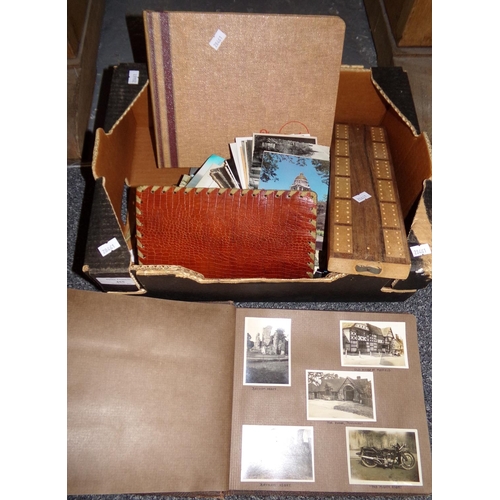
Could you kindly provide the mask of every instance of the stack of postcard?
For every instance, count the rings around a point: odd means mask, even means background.
[[[184,176],[180,184],[182,187],[211,188],[240,188],[241,186],[237,172],[234,171],[234,162],[225,159],[217,155],[211,155],[200,168],[196,170],[192,176]]]
[[[305,135],[299,136],[260,134],[253,134],[252,162],[249,174],[250,180],[250,188],[257,189],[312,191],[317,195],[317,236],[316,251],[322,250],[329,188],[330,166],[330,147],[318,145],[316,137]]]
[[[239,137],[229,145],[232,158],[228,160],[216,155],[211,155],[202,167],[184,181],[182,185],[186,187],[209,187],[251,189],[312,191],[316,193],[318,202],[317,217],[317,233],[316,252],[322,251],[323,244],[329,187],[330,169],[330,147],[317,144],[317,138],[307,134],[293,135],[254,133],[252,137]]]

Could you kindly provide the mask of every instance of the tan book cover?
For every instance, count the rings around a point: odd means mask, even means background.
[[[431,493],[431,455],[420,368],[415,317],[408,314],[238,308],[230,304],[189,303],[69,289],[68,300],[68,494],[173,493],[217,495],[242,492],[319,493],[391,493],[421,495]]]
[[[156,142],[158,167],[200,167],[209,155],[214,154],[227,158],[230,154],[229,144],[237,138],[256,133],[309,133],[317,137],[320,144],[331,144],[345,29],[345,22],[336,16],[178,12],[161,12],[145,11],[144,17]]]

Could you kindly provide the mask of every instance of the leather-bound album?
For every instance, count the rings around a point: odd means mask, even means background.
[[[136,189],[136,236],[138,260],[140,265],[159,265],[180,266],[200,274],[207,278],[220,279],[275,278],[280,279],[311,278],[314,272],[316,239],[317,195],[311,191],[243,190],[236,189],[184,188],[172,186],[141,186]]]
[[[342,495],[350,496],[423,495],[432,492],[432,463],[415,316],[407,314],[254,308],[242,308],[229,303],[196,303],[68,289],[67,388],[67,495],[165,494],[223,498],[227,495],[272,495],[276,498]]]

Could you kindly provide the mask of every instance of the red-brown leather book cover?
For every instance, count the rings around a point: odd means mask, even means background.
[[[136,213],[138,261],[140,265],[170,265],[181,266],[201,274],[206,278],[223,279],[266,278],[286,279],[311,278],[314,268],[317,208],[316,194],[312,192],[192,188],[141,186],[136,189]]]

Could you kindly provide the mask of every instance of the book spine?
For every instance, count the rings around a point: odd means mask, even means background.
[[[178,158],[176,128],[174,91],[171,52],[170,23],[169,13],[165,12],[160,13],[147,11],[144,16],[147,42],[150,56],[149,61],[150,78],[152,89],[152,95],[159,167],[179,167]]]

